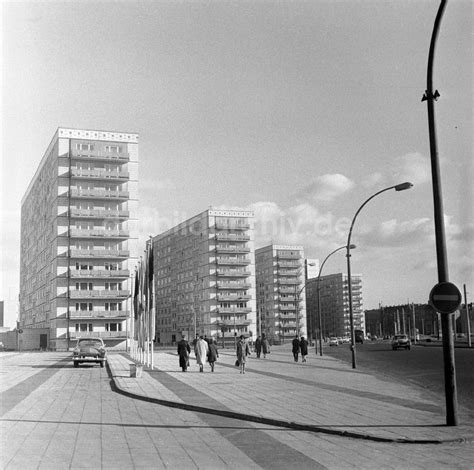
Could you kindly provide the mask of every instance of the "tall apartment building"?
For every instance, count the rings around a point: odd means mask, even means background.
[[[219,344],[233,345],[237,335],[256,336],[255,271],[253,213],[248,211],[222,210],[207,210],[152,239],[154,263],[156,326],[156,338],[159,343],[168,344],[179,341],[181,333],[192,339],[196,333],[216,339]]]
[[[321,276],[320,281],[321,322],[323,337],[337,336],[338,337],[351,336],[350,325],[350,318],[348,292],[348,283],[347,274],[340,273]],[[354,329],[360,329],[365,331],[365,323],[364,314],[362,308],[362,276],[358,274],[352,274],[351,276]],[[308,311],[313,317],[314,331],[310,331],[311,337],[319,337],[318,333],[319,327],[319,317],[317,293],[317,279],[312,279],[307,282],[306,293],[307,297]]]
[[[300,246],[270,245],[256,250],[255,254],[256,264],[257,297],[258,329],[259,334],[264,334],[274,343],[281,343],[292,340],[296,334],[307,337],[306,316],[306,302],[303,290],[305,285],[305,266],[304,249]]]
[[[126,321],[129,315],[130,271],[131,258],[136,257],[137,222],[133,218],[137,203],[138,163],[138,135],[133,133],[58,128],[22,200],[21,214],[20,321],[21,328],[49,328],[48,348],[59,350],[67,349],[75,337],[93,335],[103,337],[111,347],[123,345],[126,339]]]

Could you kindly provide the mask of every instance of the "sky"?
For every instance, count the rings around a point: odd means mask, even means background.
[[[410,180],[414,188],[403,192],[386,191],[370,201],[358,215],[352,234],[351,272],[363,275],[363,307],[369,309],[410,302],[425,303],[438,280],[435,243],[427,107],[421,100],[426,87],[428,49],[439,2],[434,0],[242,1],[5,1],[1,2],[1,257],[0,300],[5,300],[5,324],[13,326],[18,310],[21,200],[58,126],[139,133],[139,229],[142,242],[207,209],[233,208],[254,210],[257,248],[270,243],[304,245],[306,257],[323,260],[331,251],[346,244],[351,220],[364,201],[380,190]],[[473,271],[472,44],[472,4],[470,0],[449,1],[441,24],[434,60],[434,86],[441,95],[435,106],[450,281],[461,289],[465,283],[470,302],[474,293]],[[322,275],[347,271],[343,249],[327,261]]]

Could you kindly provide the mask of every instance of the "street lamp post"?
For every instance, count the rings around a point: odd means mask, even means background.
[[[350,321],[351,337],[352,369],[356,369],[356,363],[355,338],[352,299],[351,270],[350,260],[351,254],[351,237],[354,224],[359,213],[368,202],[381,193],[394,189],[397,191],[401,191],[409,189],[414,185],[408,181],[397,185],[391,186],[377,192],[367,199],[359,208],[355,214],[352,221],[349,232],[346,246],[347,254],[346,252],[347,262],[347,277],[348,287],[349,307]]]
[[[317,280],[317,294],[318,312],[319,334],[319,339],[320,347],[319,349],[321,357],[323,355],[322,348],[323,337],[322,332],[322,315],[321,311],[320,290],[320,280],[323,267],[327,260],[331,256],[338,251],[348,248],[345,245],[338,248],[333,251],[325,258],[320,267]],[[357,247],[351,244],[350,249],[354,249]]]

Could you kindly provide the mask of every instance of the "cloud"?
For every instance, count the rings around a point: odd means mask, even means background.
[[[298,196],[304,200],[308,200],[324,202],[330,202],[345,193],[351,190],[355,186],[354,182],[342,174],[337,173],[335,174],[326,174],[315,178],[302,188]]]
[[[409,153],[395,159],[395,168],[399,168],[394,174],[394,184],[396,184],[408,181],[416,185],[424,184],[431,180],[431,174],[430,159],[417,152]]]

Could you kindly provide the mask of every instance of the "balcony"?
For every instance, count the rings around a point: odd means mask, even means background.
[[[110,230],[100,229],[102,230],[94,229],[81,229],[71,228],[70,233],[72,238],[107,238],[128,239],[130,235],[128,230]]]
[[[75,310],[70,312],[69,316],[70,320],[83,319],[105,319],[103,318],[110,319],[119,319],[123,320],[129,317],[129,311],[122,310],[112,311],[99,310],[89,311],[79,311]]]
[[[248,253],[250,252],[250,248],[246,246],[224,246],[216,245],[215,249],[217,253]]]
[[[71,160],[82,160],[105,161],[109,162],[111,161],[127,162],[130,160],[130,156],[128,152],[123,151],[119,153],[114,152],[96,151],[74,151],[74,149],[71,153]]]
[[[216,286],[220,289],[245,289],[243,290],[250,289],[251,285],[250,283],[234,282],[224,282],[218,281]]]
[[[300,261],[277,261],[277,265],[280,267],[287,268],[298,268],[301,266],[299,262]]]
[[[246,230],[250,229],[250,224],[246,223],[237,224],[233,223],[229,223],[221,222],[216,221],[215,226],[216,230]]]
[[[276,280],[277,285],[278,284],[289,285],[298,285],[300,284],[300,280],[296,279],[280,278]]]
[[[95,170],[71,168],[71,178],[92,179],[99,179],[111,181],[117,180],[118,181],[128,181],[130,177],[129,171],[109,171],[94,169]]]
[[[78,249],[70,249],[70,258],[97,258],[99,259],[104,258],[129,258],[130,254],[129,250],[100,250]]]
[[[247,314],[251,313],[251,308],[243,307],[242,308],[236,307],[229,307],[225,308],[223,307],[219,307],[214,310],[214,314],[229,314],[233,315],[242,314]]]
[[[218,265],[249,265],[250,263],[250,259],[244,258],[230,258],[218,257],[216,261]]]
[[[104,270],[106,269],[80,270],[70,269],[69,272],[71,278],[98,278],[96,279],[103,278],[127,278],[131,275],[129,270]]]
[[[242,301],[251,300],[252,297],[249,295],[227,294],[222,293],[218,293],[217,296],[217,300],[220,301],[233,301],[237,302],[238,301]]]
[[[130,290],[70,290],[69,294],[71,299],[115,299],[119,298],[126,299],[130,294]]]
[[[110,199],[114,200],[118,199],[125,200],[129,199],[130,194],[129,191],[120,190],[118,191],[108,191],[104,189],[71,189],[71,197],[74,198],[97,199]]]
[[[219,269],[218,271],[217,269],[217,276],[222,277],[247,277],[251,275],[250,271],[242,270],[233,270],[231,269],[227,270],[223,270]]]
[[[283,311],[294,311],[296,310],[296,306],[295,305],[285,304],[280,304],[279,308]]]
[[[292,259],[297,260],[301,259],[301,254],[299,253],[292,253],[294,254],[288,253],[278,253],[277,256],[277,262],[281,262],[278,260],[285,259]]]
[[[220,241],[222,240],[229,241],[246,241],[250,240],[250,236],[248,235],[243,234],[225,233],[216,233],[216,239]]]
[[[115,210],[93,209],[83,209],[71,208],[71,217],[76,218],[114,218],[125,219],[129,217],[131,213],[127,210]],[[61,215],[67,216],[67,212]]]
[[[103,339],[126,338],[126,331],[70,331],[70,338],[76,338],[95,337],[99,337]]]

